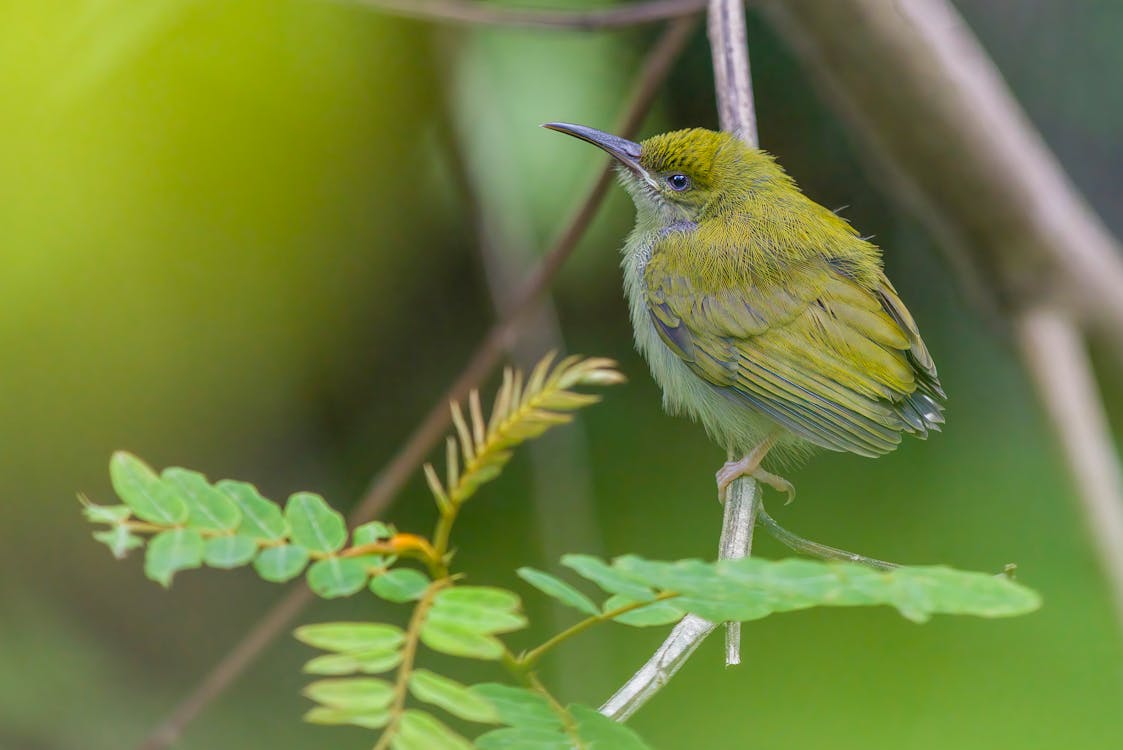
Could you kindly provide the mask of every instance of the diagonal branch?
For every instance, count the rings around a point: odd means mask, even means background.
[[[705,8],[707,0],[652,0],[599,9],[565,10],[501,7],[469,0],[342,0],[350,3],[363,5],[387,14],[432,22],[584,31],[623,28],[677,18],[698,13]]]
[[[606,164],[580,205],[546,255],[513,296],[505,315],[492,327],[461,374],[410,435],[388,464],[381,470],[350,515],[349,522],[355,526],[383,512],[441,438],[451,421],[447,406],[450,401],[460,401],[492,371],[529,312],[556,275],[594,217],[612,179],[612,169]],[[304,585],[292,590],[268,611],[158,727],[138,745],[138,750],[162,750],[176,741],[184,729],[253,662],[285,630],[314,597]],[[672,65],[685,46],[694,28],[694,19],[680,19],[669,24],[644,61],[619,130],[626,135],[636,133]]]
[[[811,79],[880,168],[894,179],[893,194],[905,198],[942,241],[952,240],[959,257],[988,295],[1008,309],[1042,298],[1053,300],[1123,341],[1123,257],[1118,244],[1080,195],[1026,115],[976,37],[948,0],[907,0],[888,5],[884,0],[756,0],[756,5],[805,64]]]

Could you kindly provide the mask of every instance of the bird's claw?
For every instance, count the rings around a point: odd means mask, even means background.
[[[785,506],[794,501],[796,495],[796,491],[793,484],[789,481],[775,474],[766,471],[762,469],[759,469],[751,475],[757,480],[766,484],[774,489],[787,495]]]
[[[793,484],[784,478],[760,468],[758,458],[750,455],[736,461],[730,461],[724,464],[716,473],[715,477],[718,488],[719,502],[724,504],[726,500],[729,486],[737,479],[744,476],[750,477],[775,489],[786,494],[787,498],[785,504],[790,504],[795,498],[796,492]]]

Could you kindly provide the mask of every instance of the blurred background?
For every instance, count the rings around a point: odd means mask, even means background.
[[[158,467],[174,464],[254,482],[274,500],[308,488],[345,511],[459,370],[495,315],[496,297],[541,254],[596,173],[596,151],[536,126],[557,119],[611,128],[656,28],[587,34],[436,26],[394,19],[346,2],[279,0],[1,0],[0,31],[0,745],[3,750],[107,750],[134,746],[284,591],[247,572],[191,571],[166,591],[143,578],[139,556],[118,563],[92,538],[74,495],[111,502],[106,463],[113,449],[129,449]],[[718,637],[632,722],[656,747],[885,749],[1118,748],[1123,742],[1123,645],[1066,475],[1006,333],[966,301],[931,237],[869,178],[848,135],[812,92],[800,66],[758,17],[748,27],[762,140],[815,200],[837,208],[885,248],[887,270],[921,325],[950,397],[945,432],[878,460],[824,453],[790,475],[800,490],[793,506],[766,495],[777,520],[807,537],[886,559],[996,571],[1009,561],[1046,599],[1041,612],[1008,622],[944,618],[917,627],[888,610],[820,610],[782,615],[745,627],[746,664],[723,669]],[[617,250],[632,222],[631,202],[616,188],[556,284],[553,313],[538,320],[518,355],[533,358],[551,348],[617,358],[630,379],[579,421],[518,456],[503,477],[476,498],[458,527],[459,563],[477,581],[523,588],[512,572],[523,563],[554,570],[561,552],[712,557],[720,521],[712,479],[724,456],[691,423],[663,415],[657,389],[634,351],[620,287]],[[958,5],[1077,184],[1118,236],[1123,233],[1122,3],[961,0]],[[300,666],[310,651],[284,637],[185,733],[177,749],[364,747],[370,733],[303,725]],[[546,666],[563,698],[598,705],[647,657],[664,632],[615,628],[577,640]],[[641,134],[716,122],[707,44],[700,31],[678,64]],[[427,531],[435,516],[423,482],[416,479],[384,517],[406,530]],[[300,620],[401,617],[387,605],[359,595],[349,602],[316,602]],[[1123,389],[1116,364],[1104,356],[1099,372],[1113,420],[1123,425]],[[567,619],[530,594],[534,640]],[[762,534],[755,551],[776,558],[788,552]],[[466,681],[494,679],[493,665],[458,673]],[[474,228],[481,216],[492,242],[484,254]]]

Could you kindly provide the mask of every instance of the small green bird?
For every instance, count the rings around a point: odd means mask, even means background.
[[[624,284],[637,344],[663,391],[666,411],[700,420],[711,437],[729,451],[729,460],[716,475],[721,497],[738,476],[751,476],[794,497],[792,483],[760,467],[769,450],[792,459],[816,447],[874,457],[894,450],[904,432],[923,438],[943,422],[941,401],[945,398],[931,357],[908,310],[883,272],[880,251],[835,213],[807,198],[772,157],[728,133],[692,129],[670,132],[637,143],[588,127],[563,122],[543,125],[601,147],[618,161],[618,174],[637,207],[637,222],[623,249]]]

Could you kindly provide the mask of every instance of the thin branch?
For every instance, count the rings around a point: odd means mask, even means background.
[[[715,81],[720,128],[735,133],[752,147],[759,146],[747,42],[744,5],[743,0],[710,0],[707,23]],[[756,512],[756,487],[747,487],[729,494],[731,498],[747,498],[748,506],[727,501],[718,556],[728,560],[750,555]],[[726,665],[732,666],[740,663],[740,623],[729,622],[726,631]],[[752,480],[744,478],[736,481],[751,484]]]
[[[711,48],[720,127],[726,131],[735,133],[754,148],[759,146],[746,33],[744,3],[739,0],[710,0],[707,21],[707,27]]]
[[[607,163],[580,205],[546,255],[521,286],[507,312],[490,330],[461,374],[409,436],[396,454],[376,477],[349,517],[349,522],[354,525],[367,521],[384,511],[443,435],[449,424],[448,402],[461,400],[493,370],[527,314],[558,272],[591,222],[612,180],[611,168]],[[314,597],[305,585],[291,591],[272,607],[153,732],[138,745],[138,750],[162,750],[174,742],[207,705],[216,698],[282,633]],[[626,136],[637,131],[673,63],[685,46],[694,28],[694,19],[685,18],[671,22],[645,59],[619,131]]]
[[[765,527],[773,537],[794,551],[825,560],[831,560],[855,562],[880,570],[891,570],[900,567],[898,564],[880,560],[826,545],[799,536],[783,527],[771,517],[761,504],[757,511],[760,524]]]
[[[650,0],[611,7],[580,10],[563,10],[503,7],[465,0],[339,0],[344,2],[366,6],[386,14],[440,23],[447,23],[583,31],[624,28],[693,15],[705,9],[707,0]]]
[[[759,144],[755,118],[745,25],[743,0],[710,0],[707,23],[712,56],[720,124],[723,129],[737,134],[754,148]],[[717,625],[702,618],[687,614],[653,655],[599,710],[607,716],[623,722],[664,686]],[[723,559],[746,557],[750,554],[758,503],[758,485],[752,478],[742,477],[732,482],[728,491],[719,546],[719,557]],[[740,623],[727,623],[726,666],[740,664]]]
[[[606,702],[599,709],[602,714],[617,721],[626,721],[660,690],[687,661],[698,647],[718,625],[691,613],[678,622],[665,641],[638,671]]]
[[[1119,621],[1123,623],[1123,477],[1090,362],[1078,329],[1074,322],[1056,309],[1040,308],[1023,313],[1015,320],[1015,331],[1025,364],[1034,381],[1077,489],[1089,534],[1093,540],[1108,581]]]

